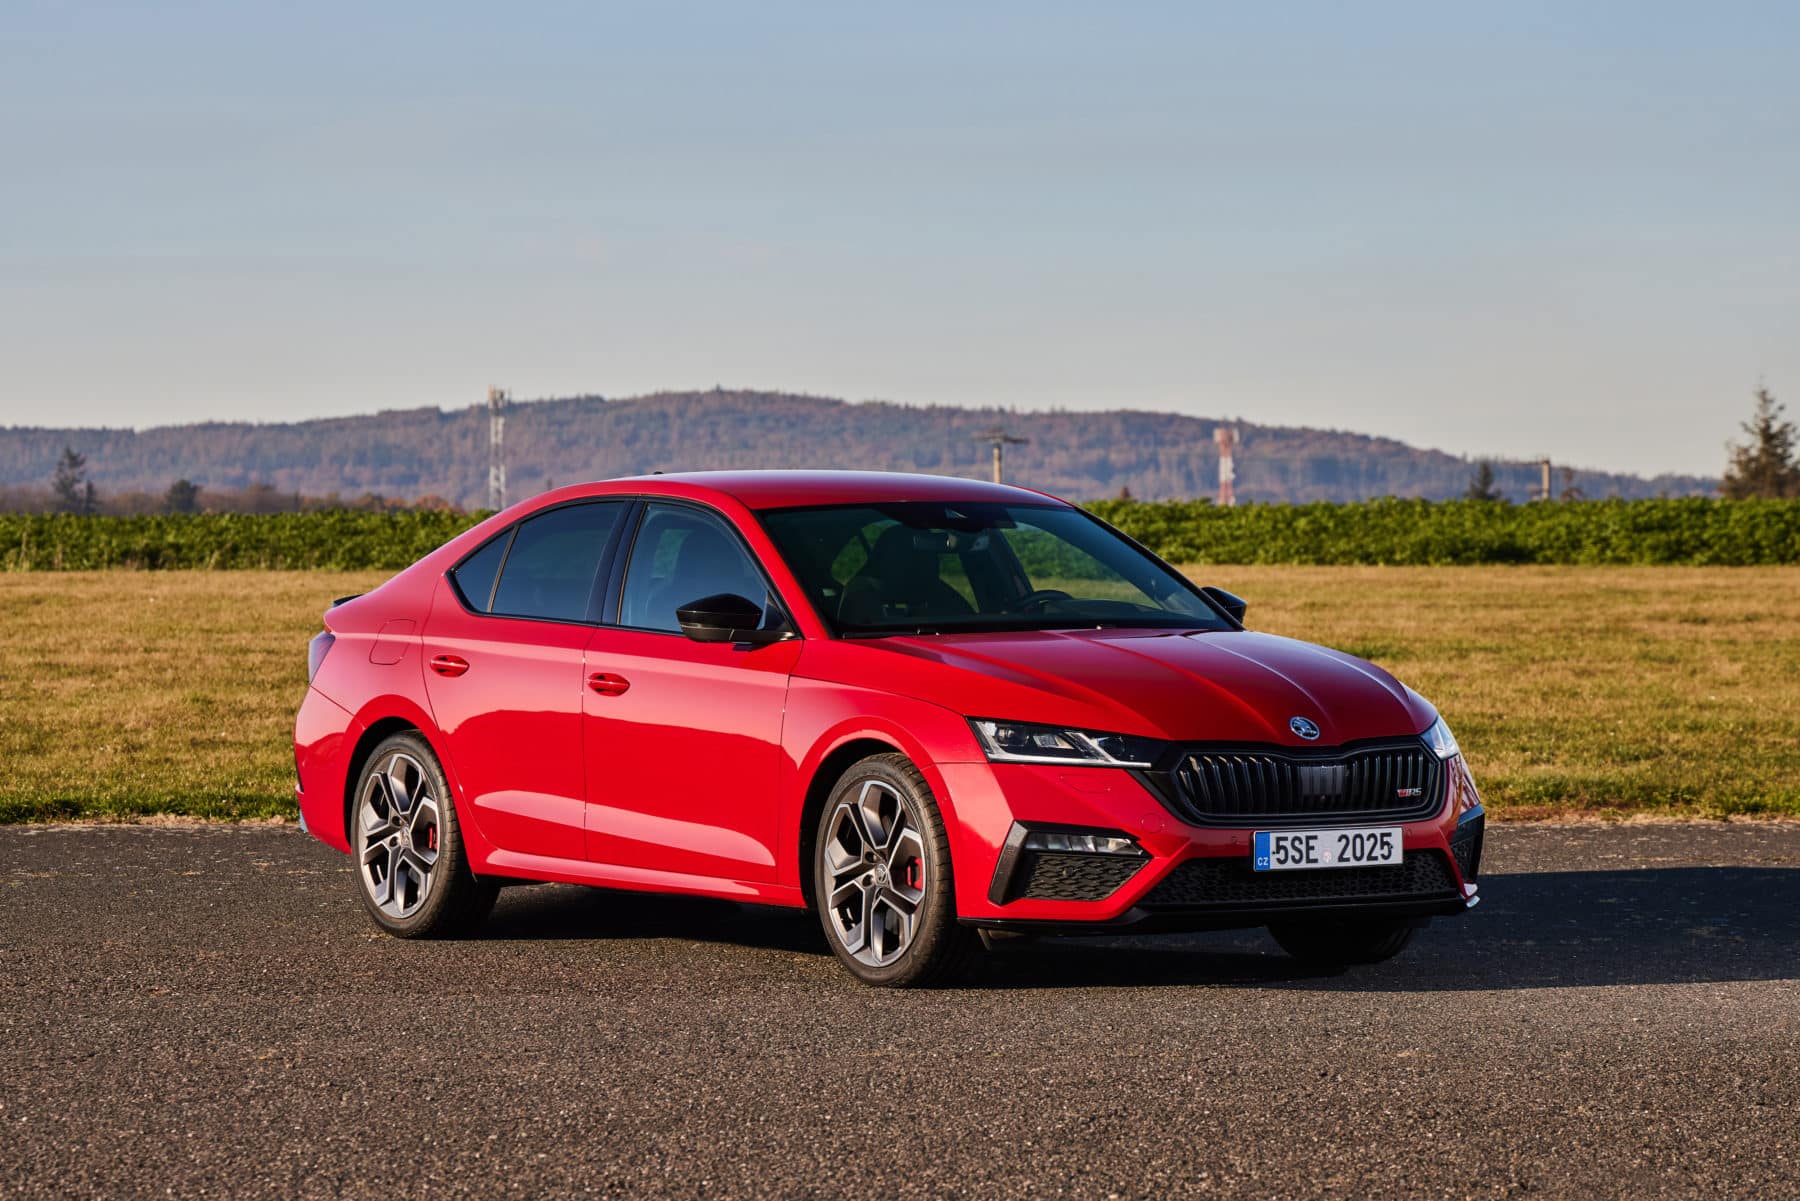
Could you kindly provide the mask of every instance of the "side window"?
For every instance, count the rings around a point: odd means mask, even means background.
[[[691,601],[723,593],[737,594],[760,604],[767,604],[767,586],[733,531],[718,516],[686,507],[653,503],[648,506],[630,556],[624,581],[620,622],[623,626],[678,632],[677,609]]]
[[[514,531],[510,528],[485,544],[452,572],[452,579],[467,605],[479,612],[487,612],[493,594],[495,579]]]
[[[625,506],[617,501],[566,506],[529,519],[519,525],[496,587],[491,611],[496,614],[574,621],[587,621],[599,566],[610,536]]]

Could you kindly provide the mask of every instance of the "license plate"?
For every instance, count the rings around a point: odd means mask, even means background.
[[[1399,864],[1403,862],[1402,831],[1399,827],[1379,828],[1273,831],[1256,831],[1253,842],[1253,867],[1255,871],[1267,871]]]

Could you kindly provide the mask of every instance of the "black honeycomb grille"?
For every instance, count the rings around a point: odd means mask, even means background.
[[[1014,878],[1012,894],[1015,899],[1098,901],[1110,896],[1139,870],[1148,859],[1141,856],[1059,852],[1024,852]]]
[[[1442,803],[1443,763],[1417,739],[1344,750],[1309,752],[1261,748],[1195,750],[1184,757],[1173,773],[1176,794],[1189,820],[1202,825],[1327,825],[1349,821],[1412,821],[1432,816]]]
[[[1459,894],[1446,857],[1437,850],[1406,852],[1402,864],[1358,867],[1255,872],[1248,856],[1192,859],[1180,864],[1148,893],[1143,903],[1146,908],[1189,908],[1213,906],[1273,906],[1358,901],[1455,899]]]

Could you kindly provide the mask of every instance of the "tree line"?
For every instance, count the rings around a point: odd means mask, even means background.
[[[51,470],[47,488],[27,485],[0,486],[0,512],[127,516],[209,513],[275,514],[346,510],[380,512],[415,510],[465,511],[463,504],[435,493],[404,499],[369,490],[348,498],[334,491],[319,495],[283,490],[263,481],[225,488],[200,485],[185,477],[173,480],[160,492],[133,489],[102,495],[89,477],[87,456],[66,443]],[[1727,499],[1800,497],[1800,439],[1783,406],[1766,387],[1757,390],[1752,418],[1741,425],[1745,439],[1728,445],[1728,459],[1718,492]],[[1506,499],[1492,460],[1477,463],[1463,498],[1498,503]],[[1567,501],[1589,499],[1573,471],[1564,467],[1556,499]],[[948,464],[915,464],[915,469],[948,471]],[[1121,499],[1133,496],[1128,484],[1117,491]],[[546,488],[552,483],[547,477],[534,483]],[[740,466],[760,465],[754,458]]]
[[[1007,479],[1078,500],[1117,496],[1124,488],[1143,500],[1212,495],[1218,481],[1217,419],[1170,412],[1033,410],[904,405],[760,391],[718,389],[617,399],[589,396],[516,402],[506,422],[506,453],[513,498],[533,495],[549,484],[661,471],[830,466],[912,471],[979,478],[988,475],[990,452],[982,433],[997,427],[1031,440],[1006,452]],[[471,509],[485,504],[489,451],[485,408],[430,408],[291,422],[202,424],[134,429],[0,428],[0,484],[43,489],[65,444],[84,455],[104,505],[110,495],[142,491],[158,502],[171,483],[183,477],[209,490],[242,490],[264,483],[279,496],[419,497],[431,492]],[[1448,499],[1462,494],[1473,464],[1464,457],[1344,430],[1281,427],[1233,418],[1237,438],[1236,490],[1239,501],[1282,503],[1355,500],[1387,495]],[[1712,494],[1718,478],[1581,471],[1574,482],[1590,498]],[[1497,490],[1521,500],[1539,483],[1535,463],[1496,460],[1493,464]]]
[[[160,493],[135,490],[101,494],[87,475],[87,457],[66,445],[53,468],[48,489],[25,486],[0,487],[0,512],[39,513],[124,517],[191,514],[274,514],[340,511],[365,512],[437,511],[464,513],[463,507],[433,493],[409,499],[368,492],[347,498],[334,491],[318,497],[282,491],[263,481],[238,488],[203,487],[186,478],[175,479]]]
[[[1728,462],[1719,487],[1720,495],[1729,500],[1764,499],[1786,499],[1800,497],[1800,439],[1793,423],[1784,419],[1785,408],[1766,387],[1756,390],[1753,417],[1739,426],[1746,438],[1727,444]],[[1492,461],[1479,461],[1465,492],[1465,500],[1500,502],[1506,498],[1497,488]],[[1565,467],[1562,471],[1563,488],[1558,498],[1565,501],[1585,499],[1583,491],[1574,485],[1572,472]]]

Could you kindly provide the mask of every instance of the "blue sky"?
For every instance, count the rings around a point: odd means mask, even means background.
[[[1584,467],[1715,472],[1760,380],[1800,408],[1800,24],[1792,6],[1619,4],[1011,5],[88,4],[0,1],[0,424],[149,424],[212,418],[278,419],[479,400],[490,382],[527,396],[739,385],[918,403],[1151,408],[1376,432],[1472,455],[1549,455]]]

